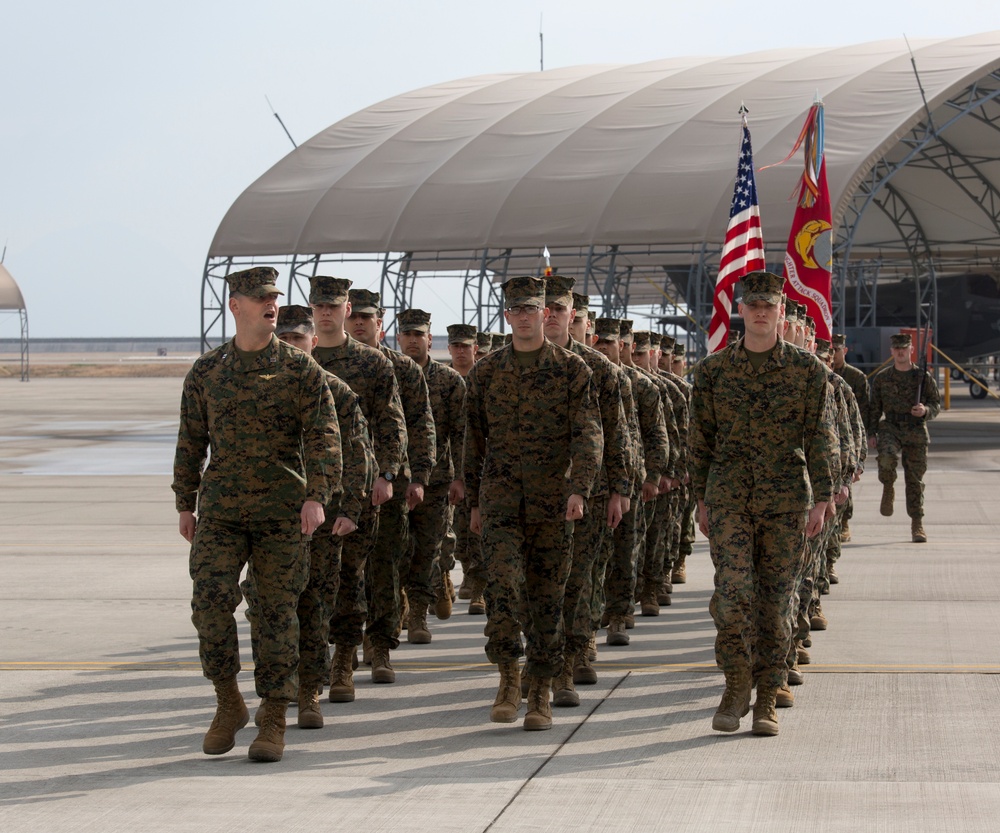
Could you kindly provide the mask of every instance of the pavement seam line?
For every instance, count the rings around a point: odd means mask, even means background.
[[[561,743],[551,752],[527,778],[508,801],[491,821],[483,831],[483,833],[488,833],[518,798],[524,790],[550,761],[566,746],[591,717],[633,672],[629,671],[620,677],[617,681],[592,708]]]

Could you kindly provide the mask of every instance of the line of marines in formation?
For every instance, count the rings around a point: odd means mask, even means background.
[[[311,281],[309,306],[279,306],[276,270],[257,267],[229,275],[229,308],[237,324],[234,339],[197,359],[184,384],[173,482],[181,534],[191,543],[192,611],[204,674],[216,687],[217,711],[202,744],[205,754],[227,753],[251,717],[236,680],[240,665],[235,610],[246,599],[254,663],[258,734],[248,750],[252,761],[278,761],[283,755],[287,705],[296,702],[299,728],[322,728],[321,693],[337,704],[355,700],[354,673],[364,661],[375,684],[396,681],[390,655],[404,634],[410,644],[430,643],[429,611],[446,620],[458,595],[469,598],[469,614],[486,616],[486,654],[501,676],[490,720],[515,723],[526,699],[525,730],[550,729],[553,706],[579,706],[578,685],[596,684],[597,633],[604,628],[608,646],[628,646],[638,603],[641,616],[657,616],[685,578],[699,504],[705,497],[706,453],[694,460],[691,432],[698,406],[685,373],[683,345],[666,335],[632,329],[632,321],[595,317],[569,277],[513,277],[502,287],[510,336],[482,333],[466,323],[447,327],[450,365],[431,359],[430,314],[406,309],[395,318],[400,352],[383,345],[384,313],[377,293],[351,288],[350,280],[316,275]],[[773,708],[793,704],[790,684],[801,683],[811,631],[827,627],[819,598],[836,582],[840,540],[849,540],[850,485],[861,473],[869,435],[880,422],[879,383],[869,392],[864,374],[843,363],[844,341],[814,342],[801,312],[788,301],[781,338],[832,366],[825,405],[838,504],[802,555],[780,684],[755,734],[777,733]],[[908,506],[922,504],[922,485],[912,490],[906,441],[924,419],[889,424],[895,444],[879,450],[883,514],[891,514],[896,457],[902,447]],[[728,686],[712,726],[728,732],[738,725],[746,680]],[[889,402],[878,434],[900,413]],[[451,584],[456,560],[462,566],[462,587]],[[719,569],[712,611],[718,625]]]

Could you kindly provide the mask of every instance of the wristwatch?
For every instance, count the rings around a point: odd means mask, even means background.
[[[390,483],[394,480],[394,474],[391,472],[385,472],[380,476],[385,480]]]

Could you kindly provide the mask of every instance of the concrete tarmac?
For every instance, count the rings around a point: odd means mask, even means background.
[[[245,758],[253,724],[239,733],[236,750],[209,758],[199,748],[214,709],[211,685],[201,676],[191,612],[186,543],[179,537],[169,484],[181,379],[0,379],[0,827],[0,831],[366,831],[774,831],[992,831],[1000,825],[1000,742],[992,735],[1000,709],[1000,407],[961,398],[934,423],[926,495],[928,544],[912,545],[900,487],[893,518],[879,517],[874,462],[857,488],[853,538],[838,566],[842,582],[822,601],[831,628],[813,635],[812,658],[793,708],[779,711],[781,734],[771,739],[749,735],[750,718],[731,736],[710,730],[723,682],[713,662],[714,629],[707,612],[713,578],[706,543],[699,537],[685,583],[657,618],[638,618],[630,647],[599,647],[597,686],[581,686],[581,707],[555,710],[554,730],[535,734],[487,720],[498,678],[483,654],[485,617],[470,616],[461,600],[449,621],[430,620],[433,643],[394,651],[397,684],[374,686],[364,666],[357,674],[357,701],[324,705],[325,729],[298,730],[292,707],[283,762],[256,765]],[[238,616],[244,659],[240,688],[255,707],[247,622]]]

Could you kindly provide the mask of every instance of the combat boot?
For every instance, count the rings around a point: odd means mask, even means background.
[[[801,685],[804,681],[804,677],[797,664],[788,669],[787,676],[787,681],[789,685]]]
[[[397,638],[401,635],[404,624],[408,622],[411,610],[411,606],[405,588],[400,586],[397,599],[397,605],[399,612],[399,618],[395,628],[394,637]]]
[[[551,678],[545,677],[531,677],[527,701],[527,713],[523,723],[523,728],[527,731],[547,730],[552,728],[552,715],[550,699]]]
[[[221,681],[213,681],[217,699],[217,709],[209,729],[203,738],[203,753],[210,755],[217,755],[226,753],[235,747],[235,734],[249,722],[249,712],[239,689],[236,675]]]
[[[822,611],[821,605],[817,605],[816,609],[810,619],[810,630],[815,631],[822,631],[828,629],[828,620],[825,616]]]
[[[849,526],[849,518],[843,517],[841,524],[840,539],[843,544],[851,541],[851,532]]]
[[[839,584],[839,576],[837,573],[833,562],[827,561],[827,576],[830,584],[833,585]]]
[[[893,515],[894,491],[894,483],[883,483],[883,491],[880,506],[880,514],[887,517]]]
[[[670,606],[672,603],[671,595],[672,587],[666,580],[661,585],[657,592],[657,601],[660,606]],[[671,587],[671,590],[666,588]]]
[[[922,525],[922,518],[913,518],[911,521],[911,527],[912,541],[915,543],[924,543],[927,541],[927,537]]]
[[[481,582],[476,582],[471,589],[471,596],[468,611],[469,615],[485,615],[486,611],[486,606],[484,596],[484,587]]]
[[[446,571],[441,570],[441,582],[438,588],[435,603],[435,615],[440,620],[448,620],[452,614],[453,604],[453,594],[454,590],[450,576]]]
[[[811,664],[811,658],[808,651],[803,647],[796,648],[797,660],[797,664],[802,665]]]
[[[794,694],[789,686],[786,684],[777,689],[775,704],[777,708],[789,708],[794,706]]]
[[[573,669],[573,683],[579,685],[589,685],[596,684],[597,680],[597,674],[591,663],[590,655],[588,646],[575,657],[575,663]]]
[[[682,584],[686,583],[686,555],[680,555],[678,560],[675,564],[671,573],[671,582],[674,584]]]
[[[591,637],[590,637],[586,651],[587,658],[592,662],[596,661],[598,656],[597,649],[596,634],[592,633]]]
[[[458,589],[458,599],[463,600],[470,600],[472,596],[472,583],[463,575],[463,579]]]
[[[260,762],[276,762],[281,760],[283,755],[287,703],[265,697],[260,708],[260,728],[257,736],[250,746],[248,752],[249,759]]]
[[[635,625],[635,621],[634,610],[629,610],[624,616],[624,622],[626,629],[634,629]]]
[[[409,612],[409,616],[407,622],[407,642],[414,644],[429,644],[432,640],[432,635],[428,628],[426,620],[426,606],[422,603],[418,603],[415,601],[410,605]]]
[[[522,699],[520,669],[517,660],[499,663],[500,681],[499,688],[490,715],[491,722],[504,723],[512,723],[516,721]]]
[[[390,663],[389,650],[387,646],[374,645],[372,653],[372,682],[389,684],[395,682],[395,672]]]
[[[370,637],[367,633],[363,636],[362,651],[362,663],[371,667],[372,661],[373,644]]]
[[[552,705],[562,707],[580,706],[580,698],[574,687],[574,670],[576,657],[567,654],[560,673],[552,682]]]
[[[712,727],[715,731],[733,732],[739,729],[740,719],[749,712],[752,683],[749,672],[744,669],[725,671],[726,687],[721,702],[713,718]]]
[[[626,631],[626,626],[624,617],[620,615],[612,615],[607,626],[607,631],[606,644],[614,646],[625,646],[629,644],[630,638]]]
[[[330,702],[353,702],[355,698],[355,689],[353,681],[353,666],[356,661],[356,647],[337,643],[335,649],[331,667],[328,698]]]
[[[323,728],[324,720],[319,701],[319,686],[317,682],[301,682],[299,688],[297,700],[298,707],[297,724],[300,729],[312,729]]]
[[[645,585],[640,596],[640,605],[641,615],[650,617],[659,615],[660,611],[660,604],[655,590],[649,585]]]
[[[776,712],[776,703],[777,691],[776,687],[757,685],[757,695],[753,710],[752,734],[759,736],[772,736],[777,735],[779,730]]]

